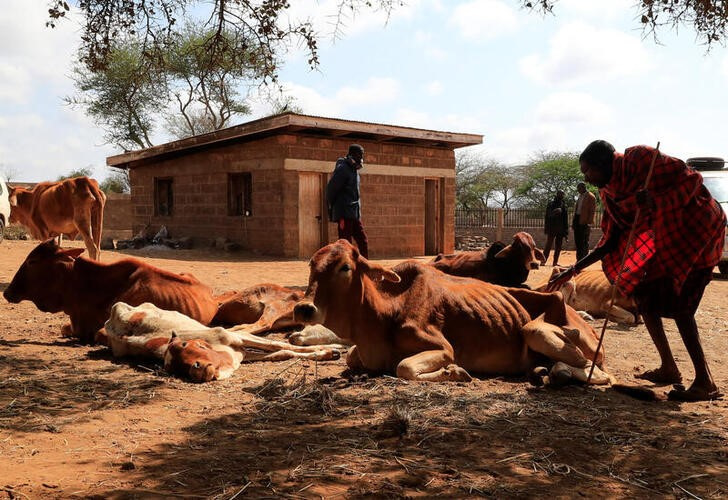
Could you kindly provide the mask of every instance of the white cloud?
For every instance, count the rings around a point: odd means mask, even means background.
[[[582,22],[572,22],[562,27],[550,41],[548,54],[531,54],[520,60],[519,65],[522,73],[536,82],[555,85],[577,85],[595,82],[604,82],[618,78],[635,76],[646,72],[651,67],[647,52],[637,37],[631,36],[616,30],[598,28]]]
[[[578,92],[562,92],[549,95],[536,106],[535,116],[538,121],[544,123],[604,123],[610,121],[612,117],[611,109],[606,105],[589,94]]]
[[[337,91],[335,99],[340,102],[355,106],[360,105],[367,105],[391,101],[395,99],[399,93],[400,86],[398,81],[392,78],[379,78],[373,77],[368,79],[364,86],[358,87],[348,86],[344,87]]]
[[[26,101],[30,93],[31,78],[26,69],[13,64],[0,62],[0,101],[7,103],[22,103]]]
[[[554,14],[558,16],[565,14],[571,14],[581,18],[588,17],[595,18],[602,21],[606,19],[612,19],[622,15],[626,12],[632,13],[636,12],[634,0],[591,0],[587,1],[581,0],[560,0],[554,9]]]
[[[436,96],[441,95],[444,89],[443,84],[438,80],[430,82],[425,85],[425,90],[428,95],[432,96]]]
[[[497,38],[502,35],[512,33],[518,28],[517,13],[507,4],[498,0],[474,0],[468,3],[457,5],[448,23],[457,29],[462,37],[472,40],[489,40]]]
[[[722,72],[726,79],[728,80],[728,54],[723,58],[722,65]]]

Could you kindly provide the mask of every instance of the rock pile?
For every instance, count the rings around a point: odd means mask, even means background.
[[[467,251],[480,250],[486,248],[490,245],[488,238],[484,236],[474,235],[469,235],[465,236],[457,236],[455,246],[456,250],[463,251]]]

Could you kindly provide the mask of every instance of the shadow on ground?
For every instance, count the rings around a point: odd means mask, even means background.
[[[255,402],[227,415],[202,420],[185,429],[189,438],[138,455],[134,481],[157,485],[152,490],[114,489],[102,492],[104,498],[134,498],[151,494],[163,496],[194,495],[210,498],[228,498],[241,493],[254,498],[311,497],[381,498],[490,496],[516,498],[582,495],[588,497],[633,496],[656,497],[665,495],[715,497],[728,495],[728,443],[725,432],[703,415],[682,411],[677,403],[646,403],[610,391],[566,389],[493,392],[482,387],[475,393],[466,385],[415,384],[384,378],[354,382],[334,378],[318,383],[287,384],[276,378],[246,389],[257,396]]]

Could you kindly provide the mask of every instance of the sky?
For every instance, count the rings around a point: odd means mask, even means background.
[[[303,51],[293,46],[285,55],[279,78],[285,92],[305,114],[453,132],[482,134],[484,143],[466,150],[509,165],[521,164],[540,151],[581,151],[593,139],[607,139],[619,150],[638,144],[656,145],[659,140],[662,152],[685,159],[694,156],[728,156],[728,48],[717,46],[707,52],[689,28],[661,31],[659,43],[642,33],[633,0],[559,0],[552,15],[543,16],[520,9],[518,0],[409,0],[388,18],[383,12],[364,11],[344,19],[343,36],[334,39],[332,17],[339,0],[292,0],[290,17],[311,19],[321,37],[319,68],[310,70]],[[60,23],[56,29],[46,28],[47,0],[4,0],[0,16],[0,172],[11,171],[15,181],[52,180],[75,169],[91,167],[96,178],[103,179],[111,172],[105,165],[106,157],[122,151],[103,142],[103,132],[83,111],[64,104],[63,98],[75,92],[69,76],[80,33],[74,21]],[[252,95],[252,114],[236,120],[233,125],[271,114],[270,104]],[[157,145],[171,139],[161,130],[153,138]]]

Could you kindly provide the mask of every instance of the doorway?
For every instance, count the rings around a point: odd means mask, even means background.
[[[307,172],[299,172],[298,215],[299,237],[299,257],[307,258],[327,243],[327,219],[323,216],[326,212],[324,195],[322,187],[325,182],[326,174]]]
[[[441,179],[425,179],[425,202],[424,213],[425,217],[424,224],[424,253],[427,255],[434,255],[440,252],[442,248],[444,235],[442,224],[443,218],[441,213],[443,206],[441,198],[442,194],[442,190]]]

